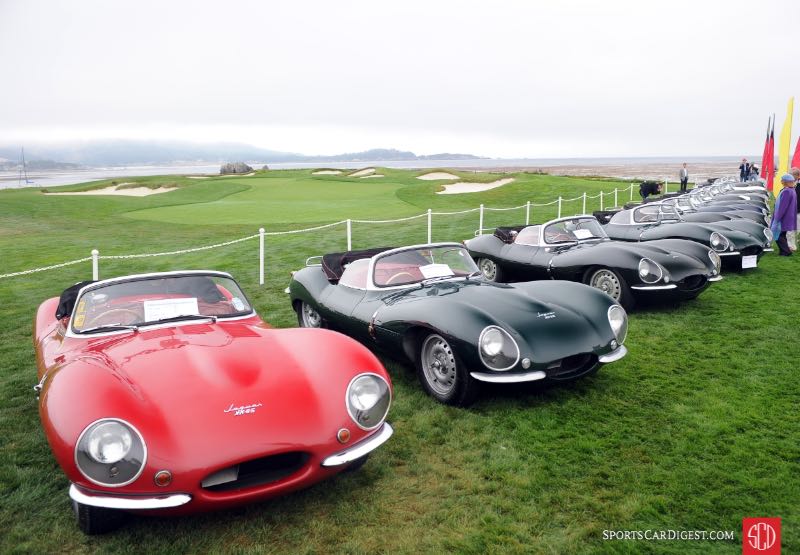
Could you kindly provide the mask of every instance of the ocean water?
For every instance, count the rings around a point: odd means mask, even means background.
[[[692,181],[706,178],[737,174],[741,156],[709,156],[703,157],[565,158],[442,160],[318,162],[302,163],[267,163],[271,169],[302,169],[322,167],[334,167],[344,169],[353,169],[375,166],[406,169],[455,168],[463,170],[486,171],[492,170],[507,171],[523,170],[542,171],[558,175],[598,175],[628,179],[668,179],[675,181],[682,162],[687,163]],[[49,187],[75,184],[97,180],[156,175],[219,174],[219,164],[199,164],[195,165],[157,165],[89,168],[84,170],[53,170],[28,172],[28,184],[17,172],[0,172],[0,189],[23,187]],[[247,164],[259,169],[266,163],[254,161]],[[758,158],[754,156],[747,156],[751,160]]]

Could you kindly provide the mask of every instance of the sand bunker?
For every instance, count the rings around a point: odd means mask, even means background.
[[[209,176],[185,176],[189,179],[208,179],[211,177]]]
[[[372,174],[370,175],[365,175],[360,177],[361,179],[376,178],[381,178],[385,176],[382,174]]]
[[[313,172],[312,171],[312,175],[338,175],[342,173],[342,171],[340,170],[318,170]]]
[[[444,190],[436,192],[436,194],[455,194],[476,192],[480,192],[496,188],[510,183],[514,181],[514,178],[505,178],[488,183],[482,183],[462,182],[444,185]]]
[[[349,174],[347,175],[350,177],[361,177],[373,174],[376,172],[375,168],[365,168]]]
[[[417,179],[424,180],[454,180],[459,179],[459,177],[450,173],[444,172],[432,172],[417,177]]]
[[[134,183],[123,183],[118,185],[95,190],[74,192],[50,193],[44,193],[48,195],[68,195],[72,196],[77,195],[108,195],[127,196],[140,197],[169,192],[178,189],[175,187],[167,188],[165,187],[153,189],[146,187],[141,187],[127,188],[119,189],[124,185],[130,185]]]

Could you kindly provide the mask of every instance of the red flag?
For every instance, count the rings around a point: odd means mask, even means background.
[[[768,118],[768,125],[766,133],[765,143],[762,157],[760,177],[766,180],[767,163],[767,159],[769,152],[770,126],[771,128],[771,118]]]
[[[775,166],[774,151],[775,147],[774,134],[774,119],[773,124],[769,139],[767,159],[767,173],[766,177],[768,190],[773,191],[773,183],[775,175]]]
[[[800,168],[800,138],[799,136],[798,140],[794,154],[791,163],[791,168]]]

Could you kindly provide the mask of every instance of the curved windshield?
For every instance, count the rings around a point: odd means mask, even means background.
[[[680,217],[674,207],[654,204],[637,207],[634,211],[633,219],[635,223],[657,223],[664,220],[679,220]]]
[[[544,229],[544,241],[548,244],[569,243],[587,240],[605,239],[607,235],[599,222],[594,218],[574,218],[576,219],[560,220],[546,225]]]
[[[373,273],[373,283],[379,287],[392,287],[420,283],[426,280],[439,279],[449,279],[467,276],[479,272],[477,267],[465,248],[453,245],[442,245],[442,246],[414,248],[379,257],[375,263]]]
[[[227,277],[215,275],[200,275],[194,274],[144,277],[102,285],[86,290],[76,303],[71,322],[72,330],[78,333],[88,333],[95,330],[100,331],[129,326],[141,326],[170,321],[178,321],[216,317],[222,318],[246,315],[252,313],[252,307],[235,281]]]

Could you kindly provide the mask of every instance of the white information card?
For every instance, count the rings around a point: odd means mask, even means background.
[[[742,269],[753,268],[757,267],[757,255],[750,255],[748,256],[742,256]]]
[[[190,315],[195,315],[199,313],[197,298],[169,298],[171,299],[150,300],[144,301],[144,319],[148,322],[168,318]]]
[[[441,264],[435,263],[422,266],[419,267],[419,269],[425,279],[440,277],[453,276],[454,274],[450,267],[446,264]]]

